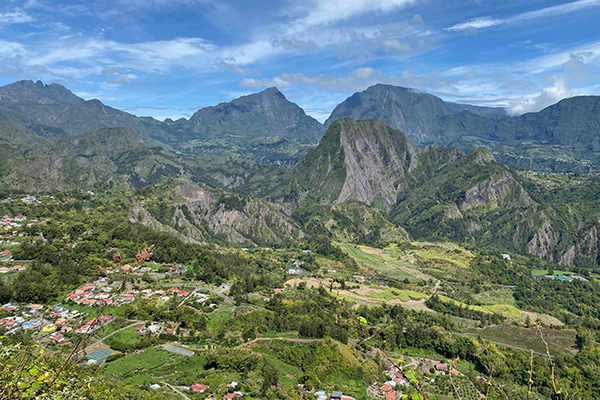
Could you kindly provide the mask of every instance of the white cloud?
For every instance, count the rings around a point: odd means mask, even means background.
[[[112,66],[104,68],[101,72],[101,74],[105,75],[122,74],[126,72],[126,69],[118,67]]]
[[[576,1],[529,12],[523,13],[509,19],[509,22],[517,21],[530,20],[541,18],[546,18],[554,16],[561,16],[568,13],[576,12],[595,7],[600,6],[600,0],[579,0],[581,1]]]
[[[568,88],[567,84],[563,78],[557,77],[553,85],[544,88],[542,92],[538,94],[532,94],[519,97],[509,102],[507,109],[507,113],[511,115],[520,115],[529,112],[536,112],[549,106],[556,103],[561,100],[578,94],[578,92]]]
[[[440,80],[440,75],[437,73],[432,73],[421,75],[417,75],[410,71],[405,71],[399,75],[392,75],[381,72],[369,67],[357,68],[348,75],[337,76],[322,74],[281,74],[271,79],[261,79],[249,78],[243,79],[240,83],[240,87],[251,88],[263,88],[272,86],[276,86],[280,89],[287,89],[305,86],[323,89],[333,92],[344,93],[363,90],[370,86],[380,83],[417,88],[433,88],[450,87],[452,82],[445,80]]]
[[[34,18],[28,14],[19,10],[17,11],[2,13],[0,13],[0,23],[7,24],[15,24],[33,22]]]
[[[411,5],[417,2],[417,0],[312,0],[307,6],[308,14],[304,17],[296,21],[295,26],[296,29],[304,30],[310,27],[333,23],[339,21],[346,20],[355,16],[369,12],[374,12],[387,13],[401,9]]]
[[[451,32],[461,32],[459,31],[475,32],[479,29],[487,28],[500,25],[515,24],[524,23],[539,19],[557,16],[563,16],[567,14],[573,13],[600,6],[600,0],[582,0],[540,9],[515,15],[506,19],[498,19],[487,16],[480,17],[456,24],[443,30]]]
[[[490,18],[492,17],[480,17],[472,19],[468,21],[457,24],[445,29],[447,31],[464,31],[475,30],[495,26],[500,24],[504,21],[498,19]]]

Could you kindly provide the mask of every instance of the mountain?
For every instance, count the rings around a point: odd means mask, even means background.
[[[57,137],[70,136],[109,127],[124,127],[131,128],[142,137],[166,148],[191,153],[205,153],[249,159],[276,164],[293,165],[303,157],[311,146],[317,143],[324,131],[323,125],[305,113],[300,107],[289,101],[275,87],[212,107],[200,109],[189,119],[159,121],[148,117],[139,117],[107,106],[98,100],[84,101],[59,84],[46,85],[39,81],[20,81],[0,88],[0,117],[44,137]]]
[[[335,108],[324,125],[328,126],[336,119],[346,117],[357,119],[375,118],[394,128],[404,132],[417,143],[423,145],[436,144],[456,147],[464,151],[484,146],[489,148],[498,160],[512,166],[543,171],[586,171],[600,168],[600,96],[585,96],[566,99],[541,111],[511,118],[502,115],[500,109],[465,105],[445,102],[438,97],[411,89],[386,85],[375,85],[362,92],[356,93]]]
[[[189,151],[235,156],[241,158],[250,158],[271,163],[292,165],[298,162],[312,145],[316,144],[325,132],[322,124],[306,114],[299,106],[287,100],[277,88],[269,88],[259,93],[243,96],[230,102],[200,109],[189,120],[167,121],[171,129],[177,132],[180,148]]]
[[[321,123],[309,116],[297,105],[291,102],[274,86],[259,93],[243,96],[228,103],[222,103],[216,106],[203,108],[194,113],[188,122],[190,128],[194,133],[199,133],[201,138],[213,138],[225,135],[238,135],[243,132],[245,137],[253,138],[268,137],[280,137],[284,139],[296,139],[302,141],[314,142],[319,140],[325,131]]]
[[[299,191],[298,195],[319,202],[340,203],[351,199],[371,205],[375,204],[388,210],[395,202],[397,181],[406,173],[415,168],[418,150],[406,136],[376,120],[367,120],[357,121],[343,117],[332,124],[318,146],[310,151],[302,162],[295,167],[291,176]]]
[[[20,81],[0,88],[0,115],[11,122],[26,128],[43,137],[59,137],[75,135],[96,130],[107,127],[125,127],[132,128],[141,136],[159,143],[169,144],[175,140],[162,123],[151,118],[140,118],[128,113],[106,106],[98,100],[84,101],[62,86],[57,84],[46,85],[39,81],[35,83],[31,81]]]
[[[328,127],[337,119],[347,117],[357,120],[366,119],[378,119],[392,128],[400,130],[417,143],[422,144],[431,144],[436,142],[435,136],[440,134],[440,121],[449,116],[453,116],[465,111],[483,117],[487,116],[497,118],[506,117],[504,110],[500,108],[482,107],[452,103],[448,103],[433,95],[414,89],[381,84],[377,84],[361,92],[357,92],[334,108],[324,125]]]
[[[19,141],[8,139],[7,144],[12,151],[7,153],[11,156],[3,160],[2,177],[3,189],[24,191],[63,190],[102,190],[114,186],[140,188],[170,178],[175,178],[185,175],[185,168],[176,155],[143,139],[130,128],[106,128],[56,140],[42,138],[24,129],[0,120],[0,139],[8,126],[20,133],[19,137],[32,138],[32,144],[26,147],[20,146]]]
[[[503,252],[529,253],[546,260],[567,265],[596,266],[600,255],[600,199],[593,194],[600,185],[598,178],[591,178],[583,183],[568,185],[568,176],[560,185],[556,184],[557,177],[553,176],[548,180],[538,175],[518,173],[496,161],[490,151],[484,148],[477,149],[465,154],[456,149],[438,146],[416,147],[402,132],[390,128],[376,120],[354,120],[343,118],[332,123],[318,146],[310,151],[305,159],[289,172],[288,184],[279,189],[280,196],[303,207],[309,204],[335,205],[339,208],[359,202],[382,211],[384,217],[395,226],[404,227],[412,239],[435,239],[474,243]],[[553,197],[545,195],[550,184],[555,188]]]

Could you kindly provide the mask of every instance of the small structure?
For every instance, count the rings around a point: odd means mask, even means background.
[[[193,384],[191,387],[191,389],[195,392],[199,393],[203,393],[205,391],[209,388],[209,385],[201,384]]]

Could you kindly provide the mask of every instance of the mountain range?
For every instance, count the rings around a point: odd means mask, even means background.
[[[538,169],[592,166],[598,138],[598,96],[568,99],[539,112],[511,118],[498,109],[447,103],[432,95],[380,84],[356,94],[338,106],[323,126],[273,88],[213,107],[201,109],[188,120],[160,122],[150,118],[142,118],[105,106],[96,100],[84,101],[61,86],[23,81],[0,88],[0,141],[4,149],[0,164],[0,192],[73,190],[142,189],[143,195],[131,211],[131,220],[176,233],[192,242],[249,245],[276,245],[320,233],[345,241],[366,242],[417,239],[443,239],[510,252],[535,255],[549,262],[584,268],[599,265],[600,250],[600,183],[597,175],[544,174],[511,168],[499,161],[527,158],[501,152],[525,140],[524,154],[534,149],[540,157],[528,161]],[[578,162],[559,161],[562,153],[571,155]],[[590,156],[589,163],[582,162],[582,153]],[[441,140],[457,146],[440,146]]]
[[[377,119],[403,132],[418,145],[424,146],[434,144],[454,147],[466,151],[479,147],[487,147],[499,161],[511,166],[537,171],[580,172],[597,171],[600,167],[600,96],[583,96],[566,99],[539,112],[510,118],[503,109],[446,102],[435,96],[412,89],[380,84],[354,94],[336,107],[323,125],[308,115],[299,107],[287,99],[278,89],[272,88],[211,107],[201,108],[188,119],[158,121],[149,117],[140,117],[109,107],[96,100],[85,101],[60,85],[29,81],[20,81],[0,88],[0,118],[45,137],[59,137],[75,135],[109,127],[128,127],[152,143],[187,154],[216,154],[267,163],[292,166],[301,161],[310,148],[317,144],[327,128],[336,120],[343,117],[355,119]]]

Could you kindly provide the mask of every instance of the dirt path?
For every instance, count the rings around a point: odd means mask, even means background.
[[[187,400],[191,400],[188,396],[183,393],[173,386],[165,382],[161,382],[175,393],[179,394],[180,395],[185,399]]]

